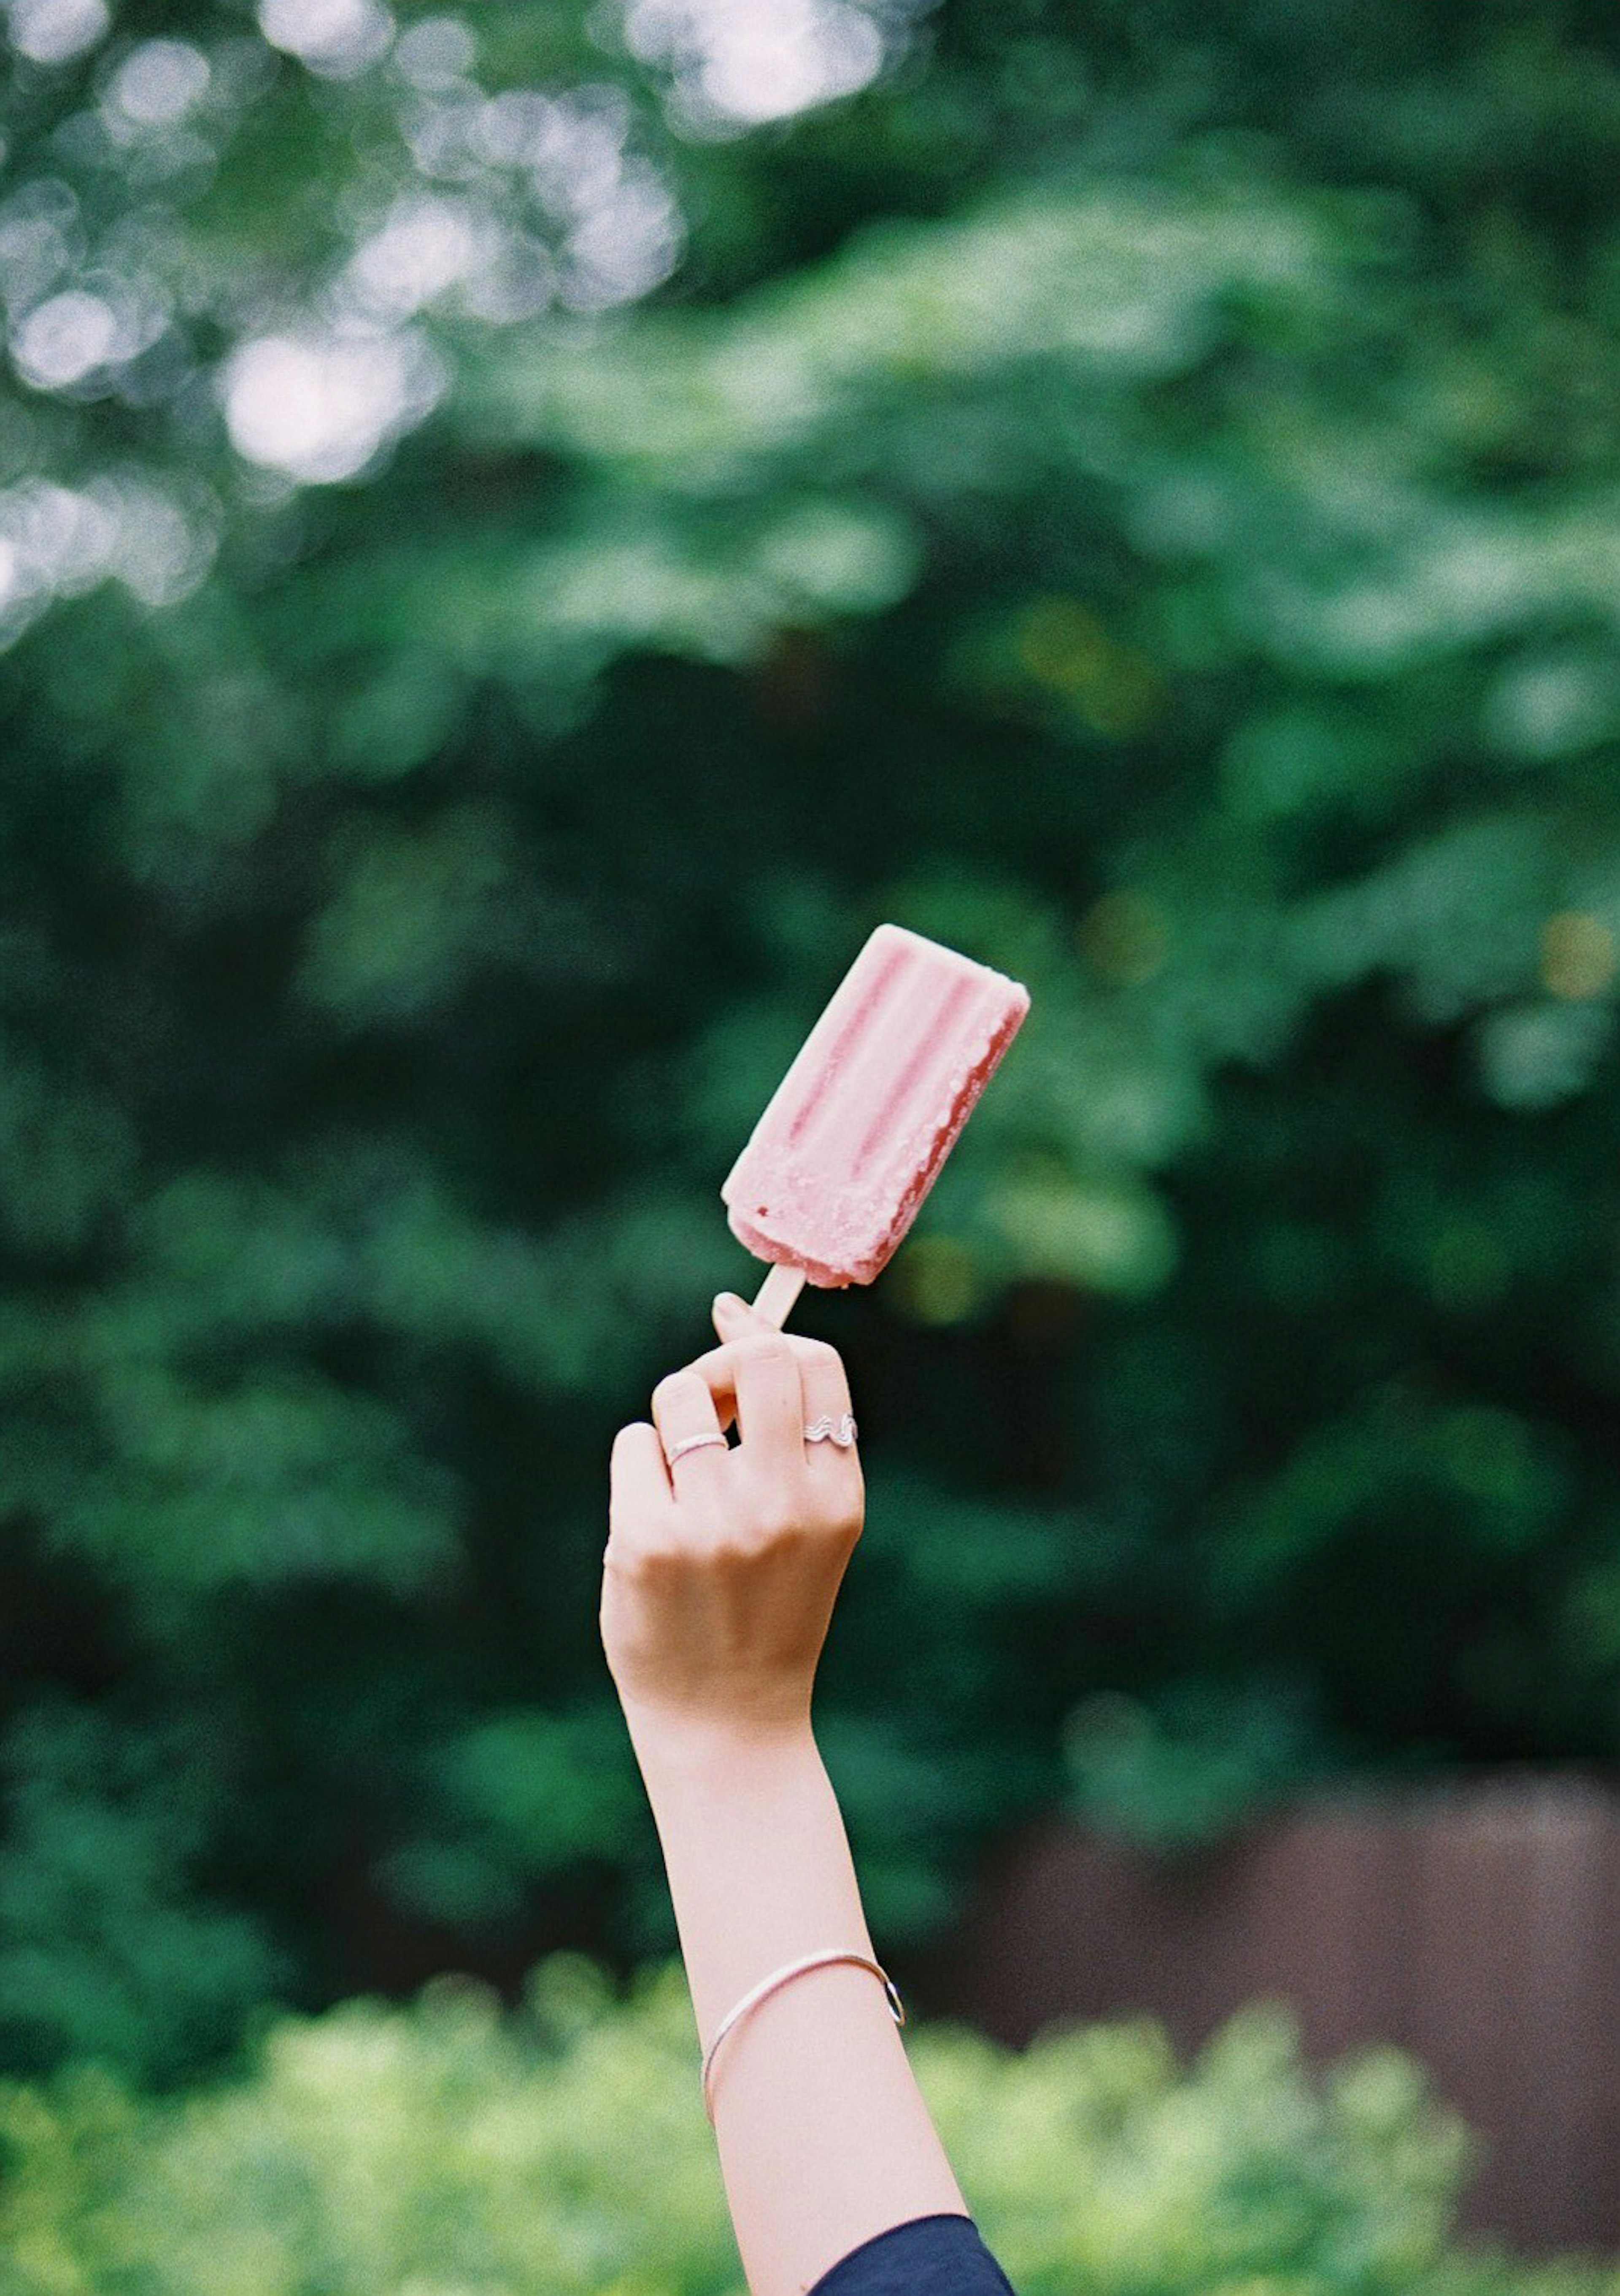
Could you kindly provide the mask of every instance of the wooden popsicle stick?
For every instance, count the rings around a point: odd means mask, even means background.
[[[805,1282],[804,1270],[785,1262],[774,1262],[752,1303],[753,1311],[777,1330],[782,1328]]]

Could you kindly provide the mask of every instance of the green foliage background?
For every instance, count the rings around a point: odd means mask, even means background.
[[[1065,1808],[1177,1846],[1312,1777],[1538,1758],[1612,1767],[1620,1722],[1620,53],[1607,7],[1177,0],[1110,11],[994,0],[867,12],[867,84],[776,119],[704,113],[699,16],[511,1],[456,17],[358,8],[353,53],[228,5],[12,0],[0,202],[0,2063],[24,2079],[83,2058],[157,2088],[225,2060],[265,2000],[310,2012],[454,1964],[513,1987],[544,1944],[587,1942],[628,1966],[675,1943],[657,1846],[596,1638],[608,1443],[665,1370],[709,1343],[708,1299],[756,1273],[726,1231],[718,1185],[805,1029],[875,922],[895,917],[1026,980],[1033,1013],[903,1250],[870,1294],[810,1296],[796,1318],[847,1354],[868,1460],[869,1520],[824,1660],[818,1722],[876,1931],[895,1948],[940,1933],[980,1844],[1027,1813]]]
[[[690,2068],[695,2039],[681,1965],[645,1966],[623,1999],[590,1958],[563,1951],[536,1965],[514,2016],[467,1979],[437,1978],[407,2009],[366,1997],[264,2029],[237,2076],[153,2102],[99,2064],[0,2088],[0,2134],[10,2171],[0,2194],[0,2290],[15,2296],[201,2296],[223,2285],[258,2296],[391,2296],[395,2291],[548,2291],[559,2296],[745,2296],[713,2143]],[[1018,2056],[953,2023],[922,2027],[908,2041],[917,2080],[991,2250],[1026,2296],[1616,2296],[1620,2276],[1588,2259],[1525,2266],[1491,2245],[1454,2246],[1455,2201],[1476,2144],[1401,2052],[1371,2049],[1310,2076],[1287,2013],[1259,2003],[1231,2020],[1184,2070],[1151,2020],[1088,2030],[1056,2025]]]

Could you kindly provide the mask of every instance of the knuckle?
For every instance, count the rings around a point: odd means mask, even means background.
[[[703,1501],[697,1510],[688,1513],[685,1518],[690,1530],[693,1545],[705,1540],[711,1547],[715,1541],[724,1541],[733,1537],[746,1521],[746,1512],[735,1507],[722,1496],[716,1502]]]
[[[858,1535],[864,1522],[864,1495],[858,1485],[853,1490],[829,1491],[819,1498],[816,1512],[816,1521],[818,1529],[834,1537]]]
[[[638,1551],[663,1534],[664,1527],[661,1518],[642,1504],[620,1501],[610,1503],[608,1510],[609,1538],[617,1552],[621,1549]]]
[[[804,1523],[804,1511],[787,1496],[773,1493],[761,1499],[753,1511],[752,1520],[753,1537],[761,1544],[776,1546],[789,1542],[802,1532]]]
[[[683,1558],[680,1548],[666,1538],[644,1537],[627,1542],[615,1550],[621,1573],[629,1583],[649,1588],[667,1585],[680,1568]]]
[[[797,1341],[796,1344],[802,1361],[810,1365],[825,1369],[837,1368],[842,1370],[843,1363],[838,1350],[831,1343],[820,1339],[802,1338]]]

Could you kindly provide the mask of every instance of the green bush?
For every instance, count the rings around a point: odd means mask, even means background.
[[[596,1962],[561,1953],[536,1966],[514,2014],[474,1980],[438,1979],[407,2008],[358,1997],[315,2018],[285,2017],[260,2029],[244,2073],[173,2097],[144,2098],[105,2066],[79,2064],[42,2083],[0,2089],[0,2296],[743,2296],[713,2140],[701,2105],[691,2007],[678,1962],[643,1969],[622,2000]],[[1021,2054],[943,2021],[910,2029],[909,2053],[972,2209],[1022,2296],[1620,2296],[1620,2274],[1581,2264],[1530,2267],[1454,2240],[1454,2205],[1476,2153],[1475,2141],[1403,2055],[1381,2047],[1310,2074],[1289,2014],[1263,2003],[1238,2014],[1185,2070],[1155,2023],[1052,2027]]]

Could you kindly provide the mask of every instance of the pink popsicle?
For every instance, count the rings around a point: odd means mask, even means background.
[[[1029,1009],[1029,992],[1017,981],[904,928],[885,922],[874,931],[806,1039],[721,1188],[732,1232],[758,1257],[776,1263],[754,1305],[779,1327],[804,1280],[824,1288],[872,1282],[909,1228],[960,1130]]]

